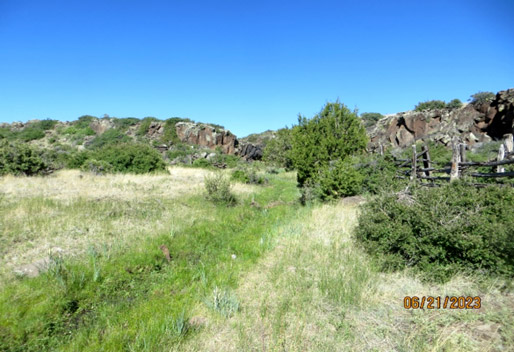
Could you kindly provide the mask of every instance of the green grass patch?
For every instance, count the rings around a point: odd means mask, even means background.
[[[134,350],[160,351],[168,350],[197,332],[188,322],[195,306],[202,305],[220,312],[221,317],[237,314],[237,298],[230,292],[237,286],[240,273],[252,266],[267,249],[263,236],[273,236],[277,227],[286,222],[300,210],[294,206],[279,205],[269,209],[249,207],[249,198],[231,208],[206,202],[202,195],[180,200],[189,207],[194,208],[197,215],[192,221],[178,217],[170,222],[170,230],[163,233],[149,233],[136,243],[129,241],[110,247],[97,242],[84,254],[73,258],[53,257],[49,271],[33,279],[21,278],[8,282],[0,291],[0,351],[38,351],[61,350],[65,351]],[[90,217],[101,214],[120,220],[135,216],[148,216],[147,211],[167,205],[144,204],[138,206],[116,207],[116,201],[81,200],[80,208]],[[264,188],[253,197],[261,204],[277,201],[290,202],[298,197],[296,186],[289,174],[270,177],[272,187]],[[48,208],[66,206],[60,201],[39,200]],[[162,244],[169,248],[171,259],[169,263],[159,248]],[[179,226],[187,220],[189,226]],[[205,303],[212,302],[212,308]]]

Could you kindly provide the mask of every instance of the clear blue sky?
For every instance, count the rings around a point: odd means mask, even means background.
[[[496,91],[514,87],[514,0],[464,1],[322,1],[194,1],[72,1],[50,1],[0,0],[0,122],[23,121],[48,118],[71,121],[82,115],[133,117],[155,116],[162,119],[177,116],[223,125],[239,136],[296,124],[298,112],[310,118],[328,101],[339,99],[350,108],[365,112],[393,113],[412,109],[417,102],[432,99],[450,100],[456,98],[466,101],[476,91]]]

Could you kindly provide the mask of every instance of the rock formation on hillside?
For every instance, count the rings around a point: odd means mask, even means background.
[[[226,154],[235,154],[238,143],[237,137],[229,131],[210,125],[201,123],[183,122],[176,123],[176,132],[179,139],[183,142],[213,149],[220,147],[222,152]]]
[[[404,148],[419,140],[432,140],[448,146],[453,137],[457,137],[468,145],[472,145],[478,142],[485,142],[494,139],[500,139],[505,134],[513,132],[514,110],[514,89],[499,91],[493,101],[481,104],[468,104],[462,108],[453,110],[448,109],[432,110],[420,112],[412,111],[390,115],[378,121],[376,125],[367,130],[370,137],[370,150],[376,150],[380,145]]]
[[[262,147],[246,142],[240,142],[234,134],[227,130],[209,124],[186,122],[180,122],[176,124],[176,130],[178,138],[182,142],[212,149],[221,148],[221,151],[226,154],[236,154],[248,160],[260,160],[262,157]]]

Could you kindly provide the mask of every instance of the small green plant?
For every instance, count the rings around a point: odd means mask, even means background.
[[[422,111],[438,109],[442,109],[446,108],[446,104],[444,101],[440,100],[431,100],[429,101],[421,102],[416,105],[414,110],[417,111],[421,112]]]
[[[229,179],[220,172],[218,172],[211,176],[205,176],[204,181],[205,187],[207,194],[207,198],[215,203],[223,204],[228,205],[233,205],[236,203],[236,199],[235,195],[231,191],[231,184]]]
[[[182,311],[176,318],[172,318],[171,327],[171,329],[174,335],[178,337],[182,337],[186,335],[190,328],[190,326],[188,320],[185,315],[185,311]]]
[[[239,302],[237,298],[231,291],[227,290],[223,290],[217,287],[215,287],[213,291],[212,296],[206,301],[206,305],[210,308],[216,311],[223,316],[228,318],[234,314],[239,310]]]

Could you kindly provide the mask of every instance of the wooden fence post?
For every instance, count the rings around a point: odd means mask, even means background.
[[[416,180],[416,167],[417,169],[416,163],[417,159],[416,148],[416,144],[412,145],[412,153],[413,151],[412,160],[412,166],[410,180]]]
[[[452,158],[451,170],[450,177],[450,182],[452,182],[458,179],[459,177],[459,170],[460,156],[460,152],[459,143],[456,141],[454,141],[452,147],[453,151]]]
[[[514,150],[514,139],[513,134],[506,134],[504,139],[504,143],[506,151],[506,153],[512,153]]]
[[[505,148],[504,144],[501,144],[498,152],[497,161],[503,161],[505,156]],[[497,173],[503,173],[505,172],[505,168],[503,166],[499,165],[497,167]]]
[[[424,158],[423,162],[424,166],[425,169],[429,169],[431,164],[430,156],[429,153],[429,149],[427,145],[423,145],[422,148],[422,153],[424,154]],[[430,177],[431,173],[431,171],[429,170],[425,170],[425,176]]]
[[[465,162],[467,161],[466,158],[466,144],[462,143],[461,145],[460,143],[460,156],[461,162]]]

